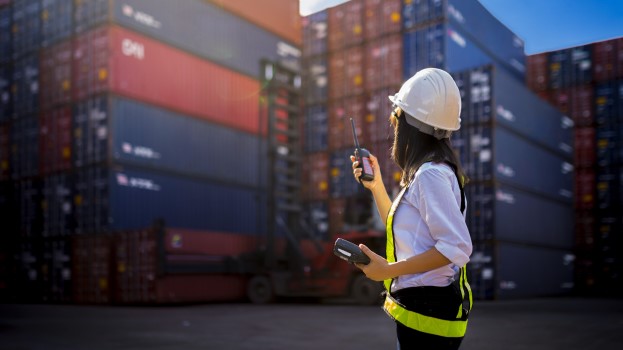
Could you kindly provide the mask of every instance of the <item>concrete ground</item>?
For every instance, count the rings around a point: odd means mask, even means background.
[[[394,326],[378,306],[370,307],[355,306],[343,301],[332,301],[319,304],[290,303],[262,306],[247,304],[220,304],[155,307],[124,307],[57,305],[0,305],[0,349],[22,350],[29,349],[185,349],[337,349],[341,350],[382,349],[395,349]],[[593,299],[557,298],[508,301],[478,302],[473,311],[462,349],[565,349],[623,349],[623,299]]]

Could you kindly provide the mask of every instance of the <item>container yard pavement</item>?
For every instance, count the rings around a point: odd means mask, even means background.
[[[378,307],[355,306],[342,301],[333,301],[320,304],[279,304],[264,306],[245,304],[220,304],[160,307],[121,307],[54,305],[0,305],[0,349],[271,349],[395,349],[394,326]],[[554,298],[508,301],[483,301],[476,304],[462,349],[621,349],[623,345],[620,333],[623,329],[623,299],[599,299]]]

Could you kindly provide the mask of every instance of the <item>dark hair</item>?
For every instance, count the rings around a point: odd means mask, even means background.
[[[450,163],[455,167],[458,177],[463,179],[463,184],[467,183],[468,180],[463,170],[458,157],[451,147],[450,139],[446,138],[439,140],[431,135],[423,133],[416,128],[408,124],[405,119],[406,115],[403,111],[396,115],[393,112],[390,120],[394,128],[394,139],[391,151],[391,158],[402,170],[401,186],[406,186],[413,180],[415,174],[422,164],[431,161],[437,163]]]

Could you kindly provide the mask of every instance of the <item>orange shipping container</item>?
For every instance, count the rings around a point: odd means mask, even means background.
[[[264,0],[260,1],[254,0],[208,0],[211,2],[230,12],[251,22],[277,35],[298,45],[302,45],[301,17],[299,11],[299,0]]]
[[[401,29],[401,14],[402,0],[365,0],[364,18],[365,36],[367,40],[375,38],[386,34],[399,32]]]
[[[329,59],[329,99],[338,99],[344,97],[363,94],[364,90],[364,68],[363,70],[364,61],[363,46],[356,46],[348,49],[330,54]]]

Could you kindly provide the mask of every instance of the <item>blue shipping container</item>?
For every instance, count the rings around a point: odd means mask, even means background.
[[[596,86],[594,95],[595,101],[595,117],[597,124],[604,125],[615,125],[621,121],[623,121],[623,81],[610,81]]]
[[[573,165],[566,160],[522,138],[502,127],[492,127],[488,125],[477,125],[460,129],[453,137],[453,145],[459,152],[462,164],[469,178],[476,181],[496,181],[567,203],[572,202],[573,186]]]
[[[573,248],[573,209],[570,205],[551,200],[522,191],[508,186],[477,183],[470,183],[466,186],[467,206],[467,221],[471,236],[473,241],[500,240],[511,242],[569,249]]]
[[[464,72],[460,72],[454,75],[462,95],[462,109],[461,122],[463,127],[479,123],[490,123],[494,122],[498,125],[502,125],[543,146],[567,159],[571,159],[573,155],[573,121],[527,89],[522,83],[518,81],[504,70],[491,66],[485,66]]]
[[[354,196],[363,194],[366,190],[353,178],[352,167],[350,157],[354,152],[354,148],[347,149],[334,151],[330,156],[329,170],[330,174],[330,182],[329,186],[330,190],[330,196],[334,198],[340,198]]]
[[[306,107],[305,113],[305,151],[309,153],[318,152],[327,150],[328,144],[328,116],[327,107],[324,105],[314,105]]]
[[[72,301],[72,260],[71,237],[56,237],[54,238],[47,238],[43,240],[42,249],[42,260],[44,268],[42,268],[42,296],[44,302],[63,302],[67,303]]]
[[[8,7],[0,8],[0,64],[9,62],[12,58],[12,37],[11,35],[12,31],[11,20],[12,18],[11,7],[7,6]]]
[[[514,76],[523,81],[525,73],[525,58],[523,41],[519,38],[493,16],[477,0],[434,0],[410,1],[404,0],[403,5],[403,23],[405,31],[416,30],[435,22],[435,28],[442,22],[448,23],[452,34],[462,47],[467,45],[467,49],[474,50],[468,46],[476,45],[479,51],[492,58],[511,72]],[[448,59],[452,57],[448,51]],[[457,57],[458,60],[465,57]],[[471,60],[472,56],[468,56]]]
[[[167,0],[152,0],[148,1],[134,0],[118,1],[99,0],[94,2],[84,1],[75,5],[75,31],[80,32],[109,20],[113,22],[209,60],[252,77],[258,77],[260,72],[260,60],[265,59],[279,62],[291,68],[299,69],[300,49],[265,30],[214,5],[204,1],[190,0],[171,1]]]
[[[302,19],[303,33],[303,44],[304,50],[303,55],[306,57],[325,54],[327,50],[328,20],[328,15],[326,10],[324,10],[310,15]]]
[[[41,20],[41,45],[44,47],[48,47],[67,38],[72,34],[73,12],[73,0],[42,0],[41,5],[41,12],[40,16]]]
[[[623,190],[621,186],[623,178],[623,168],[619,165],[612,165],[614,166],[602,167],[597,168],[596,180],[597,194],[597,205],[601,213],[616,214],[623,214]]]
[[[326,240],[330,239],[329,230],[329,223],[328,206],[326,201],[314,201],[312,202],[305,203],[304,208],[303,216],[306,222],[310,225],[310,229],[315,238],[321,240]]]
[[[41,16],[40,18],[41,5],[41,1],[21,0],[15,0],[12,6],[12,11],[13,55],[13,59],[17,59],[23,55],[32,53],[40,48],[41,40]]]
[[[102,162],[134,165],[191,176],[196,176],[214,181],[252,187],[260,186],[260,174],[265,174],[266,162],[260,161],[266,158],[266,140],[254,135],[215,124],[128,99],[116,97],[99,96],[77,104],[74,110],[74,130],[81,130],[74,134],[75,140],[74,165],[83,166]],[[260,172],[260,166],[264,167]]]
[[[22,178],[38,176],[39,172],[39,135],[40,133],[38,115],[26,115],[12,122],[10,131],[11,153],[10,166],[12,179],[16,180]]]
[[[24,56],[21,60],[15,62],[13,68],[12,82],[13,102],[13,114],[18,117],[23,115],[37,112],[39,105],[39,55]]]
[[[265,196],[257,190],[228,186],[218,183],[201,181],[191,178],[171,176],[166,174],[133,168],[112,168],[91,167],[78,170],[76,185],[76,195],[80,200],[76,207],[76,229],[78,233],[104,232],[110,230],[140,229],[151,226],[156,219],[163,219],[167,226],[192,229],[249,234],[265,233],[266,221],[266,209]]]
[[[623,131],[623,126],[618,124],[612,125],[604,124],[596,126],[596,154],[598,166],[605,167],[619,164],[623,158],[621,158],[623,145],[622,143]]]
[[[1,66],[0,69],[0,122],[5,122],[9,120],[12,114],[13,107],[11,90],[12,88],[12,76],[13,72],[11,66]]]
[[[447,38],[445,34],[445,25],[439,24],[422,29],[417,31],[405,33],[404,38],[403,53],[404,79],[406,80],[412,76],[418,71],[425,68],[445,68],[446,57],[445,44]]]
[[[13,202],[17,204],[18,218],[18,235],[25,237],[40,237],[42,228],[42,212],[41,208],[42,192],[42,185],[40,180],[33,178],[13,182],[14,186],[15,200]]]
[[[468,268],[471,276],[470,284],[475,298],[480,299],[504,299],[522,297],[554,296],[568,294],[572,291],[574,284],[574,264],[575,256],[570,250],[554,249],[512,244],[501,241],[474,243],[474,248]]]

